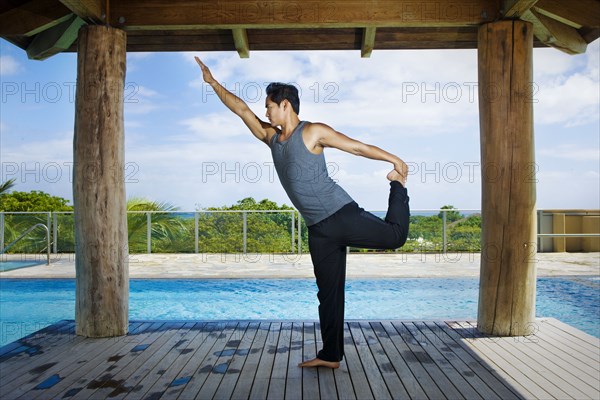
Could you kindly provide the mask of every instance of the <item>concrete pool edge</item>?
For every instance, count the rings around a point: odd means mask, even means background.
[[[132,254],[129,258],[129,274],[131,279],[214,279],[233,278],[248,279],[273,278],[313,278],[313,267],[309,254],[296,255],[270,254]],[[481,253],[430,253],[362,254],[348,254],[347,279],[400,278],[435,278],[458,277],[479,277]],[[561,276],[600,276],[600,253],[537,253],[535,257],[538,277]],[[39,265],[0,273],[0,278],[23,279],[39,278],[48,279],[75,278],[75,260],[72,254],[53,255],[51,266]],[[9,261],[23,259],[23,255],[3,255],[3,260]]]

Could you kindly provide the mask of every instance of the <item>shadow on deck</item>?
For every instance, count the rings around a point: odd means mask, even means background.
[[[131,321],[129,334],[120,338],[89,339],[74,335],[74,321],[62,321],[0,349],[0,398],[52,399],[57,398],[80,399],[160,399],[225,399],[236,398],[313,399],[386,399],[390,398],[433,399],[519,399],[523,398],[600,399],[600,340],[553,319],[539,319],[533,336],[507,338],[483,337],[470,321],[347,321],[345,330],[346,356],[339,370],[297,368],[300,360],[314,357],[320,344],[319,324],[314,322],[278,321]]]

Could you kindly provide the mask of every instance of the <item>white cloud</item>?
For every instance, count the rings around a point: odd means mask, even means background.
[[[21,69],[20,63],[13,57],[9,55],[0,56],[0,75],[4,76],[8,75],[15,74]]]
[[[354,52],[252,52],[250,60],[242,60],[235,54],[216,55],[212,53],[202,57],[215,77],[229,89],[246,101],[259,117],[263,115],[264,89],[269,81],[294,82],[301,91],[301,118],[324,122],[340,130],[351,128],[376,131],[380,134],[387,131],[402,132],[421,135],[463,131],[477,124],[476,67],[476,52],[466,50],[453,52],[380,52],[373,59],[363,60]],[[196,88],[202,85],[202,78],[198,77],[189,84]],[[215,96],[206,96],[206,101],[218,101]],[[203,90],[210,92],[209,88],[203,86]]]
[[[176,139],[188,141],[190,140],[212,140],[221,141],[238,136],[245,136],[250,134],[246,127],[239,123],[238,125],[238,118],[229,112],[223,112],[219,113],[213,113],[187,119],[180,121],[180,124],[183,125],[195,135],[192,139],[186,135],[173,137]]]
[[[142,97],[154,97],[158,96],[158,92],[155,91],[149,88],[139,85],[141,86],[137,86],[137,93],[135,94],[139,94]]]
[[[1,150],[2,163],[1,168],[2,180],[16,179],[16,190],[20,191],[41,190],[51,194],[63,197],[72,200],[72,177],[73,159],[72,155],[73,141],[73,132],[53,132],[52,139],[46,139],[42,141],[29,141],[8,147],[3,144]]]
[[[161,106],[151,99],[162,97],[158,92],[147,87],[130,82],[125,85],[124,95],[125,115],[134,115],[147,114],[160,108]]]
[[[584,55],[571,56],[552,49],[540,49],[534,53],[534,66],[539,65],[535,69],[534,80],[536,91],[533,98],[537,101],[534,107],[534,115],[536,123],[545,124],[561,124],[567,126],[577,126],[599,120],[600,113],[600,80],[598,56],[600,50],[598,40],[588,46],[588,50]]]
[[[550,82],[540,85],[538,94],[533,97],[539,101],[534,106],[534,114],[536,122],[544,124],[563,124],[567,126],[575,126],[584,124],[598,120],[599,116],[600,102],[600,94],[598,88],[599,82],[598,77],[595,78],[581,73],[577,73],[567,77],[563,82]]]
[[[537,153],[542,156],[564,159],[574,161],[593,161],[600,162],[600,149],[598,148],[581,147],[575,144],[558,144],[551,148],[545,148],[537,150]]]
[[[550,171],[543,171],[538,173],[537,194],[537,207],[540,209],[566,209],[570,208],[577,209],[597,209],[600,205],[600,186],[598,182],[599,175],[597,171],[589,171],[586,173],[573,169],[574,170]]]
[[[127,54],[126,58],[127,66],[127,73],[136,72],[140,70],[140,65],[147,59],[151,57],[157,53],[147,52],[131,52]]]

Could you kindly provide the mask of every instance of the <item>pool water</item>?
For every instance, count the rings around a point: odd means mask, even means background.
[[[0,272],[3,272],[11,270],[34,266],[39,265],[45,263],[45,261],[33,260],[28,261],[24,260],[22,260],[17,261],[0,261]]]
[[[317,289],[314,280],[279,279],[236,280],[232,279],[209,280],[130,280],[130,320],[208,320],[259,319],[318,320],[316,293]],[[346,319],[409,319],[420,320],[443,319],[476,319],[479,281],[474,278],[348,280],[346,287]],[[0,279],[0,345],[8,343],[62,319],[74,319],[75,297],[75,280],[30,280]],[[537,316],[542,317],[553,317],[600,338],[600,280],[596,277],[578,277],[574,278],[539,278],[537,285]]]

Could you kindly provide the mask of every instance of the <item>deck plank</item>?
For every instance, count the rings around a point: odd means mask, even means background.
[[[464,397],[450,379],[446,375],[440,366],[431,356],[427,350],[427,346],[416,329],[410,329],[411,322],[395,322],[391,324],[398,332],[404,340],[414,356],[423,367],[445,398],[452,399],[463,399]]]
[[[539,397],[532,393],[537,387],[530,391],[529,381],[525,382],[519,381],[512,376],[510,372],[519,370],[508,363],[502,358],[495,356],[495,353],[482,349],[474,343],[475,339],[481,339],[481,336],[474,335],[472,327],[463,328],[459,322],[453,321],[436,323],[440,326],[458,343],[469,352],[471,352],[488,372],[496,376],[514,392],[519,396],[525,399],[535,399]],[[540,398],[548,398],[548,394],[543,391],[544,395]]]
[[[166,342],[161,346],[163,351],[156,351],[150,359],[146,360],[142,368],[138,368],[136,372],[126,379],[134,388],[123,398],[129,400],[135,400],[145,398],[147,394],[158,380],[167,372],[180,353],[184,346],[195,334],[192,328],[197,324],[193,322],[185,324]]]
[[[212,369],[208,374],[200,390],[203,398],[213,398],[226,373],[228,372],[233,358],[239,346],[240,340],[244,335],[249,325],[249,322],[243,322],[238,324],[232,335],[225,344],[222,350],[214,353],[217,358]]]
[[[356,398],[348,366],[347,362],[342,362],[339,368],[333,371],[335,383],[337,391],[337,395],[338,399],[356,400]],[[344,329],[344,342],[351,340],[348,329]]]
[[[506,352],[498,342],[499,338],[482,336],[478,337],[469,337],[468,343],[482,352],[490,360],[500,367],[504,373],[509,375],[517,381],[523,387],[532,394],[534,398],[555,398],[551,393],[553,392],[552,388],[548,385],[548,381],[534,370],[528,366],[523,364]],[[469,323],[464,322],[459,324],[463,330],[474,329]],[[569,397],[562,391],[559,398],[565,399]]]
[[[281,323],[278,341],[275,350],[273,365],[270,377],[269,385],[267,393],[267,399],[276,400],[282,400],[285,396],[285,388],[289,359],[289,355],[291,344],[291,335],[292,323],[288,322]]]
[[[490,371],[477,357],[468,346],[461,342],[461,337],[455,334],[455,332],[451,331],[447,324],[443,322],[438,323],[434,322],[428,322],[424,324],[440,339],[440,343],[449,347],[452,351],[472,372],[477,377],[491,390],[491,394],[483,389],[477,389],[484,398],[489,399],[514,400],[522,398],[514,391],[510,389],[510,385],[503,380],[492,370]]]
[[[465,378],[466,374],[458,372],[455,367],[442,353],[435,345],[435,340],[431,340],[431,336],[425,334],[414,323],[406,322],[402,324],[412,335],[418,343],[420,343],[425,353],[446,377],[452,386],[452,390],[456,389],[462,398],[469,399],[479,399],[483,400],[483,397],[478,393],[473,388]],[[444,393],[452,393],[446,385],[444,389]]]
[[[270,322],[261,322],[258,327],[257,331],[251,344],[249,353],[243,368],[241,371],[233,392],[232,398],[237,399],[247,398],[251,390],[259,363],[268,338],[268,334],[270,330]]]
[[[217,336],[216,332],[212,332],[210,335],[216,336],[216,340],[211,348],[197,367],[196,371],[191,374],[191,380],[185,385],[179,397],[185,399],[194,398],[200,393],[203,386],[211,373],[220,371],[220,368],[226,368],[223,366],[216,365],[222,353],[231,339],[239,324],[246,324],[243,322],[231,321],[233,322],[226,323],[224,328]]]
[[[534,370],[538,373],[543,371],[543,379],[548,382],[547,387],[558,394],[562,398],[570,398],[583,399],[589,397],[569,380],[569,372],[557,367],[532,349],[538,346],[537,345],[539,338],[534,335],[529,336],[511,337],[505,337],[495,338],[498,348],[502,350],[507,356],[516,360]]]
[[[290,351],[287,368],[287,376],[285,388],[285,399],[289,400],[296,399],[302,399],[302,368],[298,368],[298,364],[302,362],[303,338],[303,324],[298,322],[294,322],[291,328],[290,347]]]
[[[303,398],[308,399],[320,399],[318,373],[316,369],[312,368],[302,369],[302,388]],[[315,328],[314,323],[303,323],[303,360],[308,360],[316,357],[316,347]]]
[[[579,337],[568,332],[560,329],[553,325],[553,324],[543,321],[538,324],[538,328],[545,324],[544,329],[538,329],[536,336],[542,339],[555,341],[562,348],[573,354],[576,354],[578,359],[585,362],[585,364],[596,371],[600,371],[600,366],[598,362],[600,359],[600,345],[595,347]]]
[[[61,370],[61,374],[69,378],[42,392],[44,398],[59,397],[60,394],[69,392],[71,398],[88,398],[98,387],[90,387],[93,381],[99,382],[101,376],[126,364],[139,354],[131,351],[134,347],[146,342],[164,323],[140,323],[135,329],[131,330],[129,335],[121,338],[90,340],[96,342],[94,351],[84,355],[82,351],[75,347],[72,348],[72,353],[77,355],[78,360],[66,359],[62,361],[68,363],[68,367]],[[115,341],[114,345],[109,345],[109,340]],[[72,382],[77,382],[75,386]]]
[[[82,345],[83,347],[89,346],[83,337],[73,337],[70,331],[75,325],[71,321],[68,325],[62,324],[56,329],[46,329],[41,333],[35,337],[30,337],[18,340],[19,346],[9,345],[11,351],[3,353],[6,354],[0,364],[0,374],[7,384],[2,385],[3,392],[7,394],[12,390],[21,386],[26,379],[22,371],[18,367],[22,365],[26,362],[30,380],[33,375],[38,375],[46,371],[57,364],[56,360],[69,355],[70,348],[80,349]],[[51,372],[56,373],[56,367]]]
[[[548,358],[553,360],[557,365],[561,365],[564,369],[569,371],[583,379],[588,379],[597,377],[599,374],[598,370],[586,363],[581,362],[574,353],[566,350],[564,346],[551,337],[544,336],[540,333],[536,335],[539,340],[537,340],[538,346],[536,350],[541,354]]]
[[[212,399],[227,399],[231,398],[235,387],[245,366],[251,350],[250,349],[258,330],[260,323],[255,321],[249,323],[241,339],[233,338],[238,343],[230,343],[231,345],[232,358],[229,362],[228,368],[225,375],[221,381]]]
[[[268,394],[269,384],[278,343],[281,326],[281,322],[273,322],[270,326],[265,346],[263,349],[254,380],[250,393],[250,397],[253,399],[266,399]]]
[[[18,370],[15,370],[14,366],[22,364],[26,359],[30,370],[48,364],[55,360],[61,352],[68,352],[71,345],[75,346],[85,341],[85,338],[75,335],[75,326],[74,321],[64,321],[65,323],[60,322],[56,328],[52,327],[45,328],[40,332],[17,341],[8,345],[9,351],[3,351],[3,355],[0,359],[0,372],[4,378],[11,382],[21,375]]]
[[[597,387],[592,386],[598,382],[590,376],[573,367],[570,363],[555,355],[546,349],[545,343],[550,344],[552,348],[559,345],[536,337],[532,337],[526,337],[512,338],[511,346],[505,346],[508,352],[525,362],[532,367],[541,370],[546,370],[549,377],[559,388],[575,398],[600,398],[600,393]],[[506,342],[507,338],[501,338],[501,340]]]
[[[595,337],[577,329],[561,321],[554,318],[544,318],[543,322],[548,324],[553,327],[561,330],[591,345],[591,349],[596,355],[600,355],[600,348],[598,347],[600,340],[600,338]]]
[[[449,371],[446,375],[455,382],[459,382],[458,388],[467,398],[471,398],[470,392],[473,394],[473,398],[479,397],[486,400],[501,399],[459,356],[451,346],[449,341],[444,341],[436,334],[439,329],[435,326],[429,325],[425,322],[414,322],[413,324],[420,332],[430,345],[432,350],[430,354],[434,359],[438,359],[445,367]],[[465,380],[465,386],[460,385],[461,380]],[[456,378],[457,373],[460,379]]]
[[[384,330],[399,353],[402,359],[411,373],[416,379],[422,390],[424,391],[427,398],[444,399],[445,397],[426,370],[419,359],[415,356],[402,335],[399,333],[390,321],[383,321],[381,324]]]
[[[87,339],[83,341],[78,341],[76,345],[72,346],[67,342],[60,348],[55,348],[54,351],[49,350],[48,354],[53,355],[56,362],[52,367],[47,369],[41,374],[25,383],[22,382],[22,378],[12,381],[11,384],[19,384],[18,392],[24,392],[32,389],[52,378],[59,380],[56,384],[47,389],[34,391],[27,397],[34,398],[39,396],[52,397],[52,394],[63,388],[68,388],[72,387],[75,381],[81,377],[85,377],[88,372],[93,369],[96,364],[105,361],[100,358],[103,354],[118,352],[122,347],[127,345],[127,341],[123,340],[124,336],[115,338]],[[12,392],[10,396],[15,396],[17,392]],[[4,388],[8,389],[9,384]]]
[[[358,323],[361,329],[366,342],[371,351],[375,362],[386,385],[393,399],[401,398],[402,399],[408,398],[408,393],[404,387],[390,361],[374,331],[369,323],[367,321]]]
[[[427,396],[416,378],[411,371],[409,367],[392,341],[389,335],[380,322],[372,322],[371,324],[372,328],[388,358],[392,366],[395,370],[399,378],[403,384],[409,398],[416,399],[420,399],[427,398]]]
[[[121,368],[109,371],[91,382],[91,386],[101,386],[90,398],[102,398],[109,397],[112,399],[120,399],[125,397],[129,392],[141,390],[140,380],[144,378],[149,371],[159,362],[172,345],[178,341],[183,328],[185,324],[182,322],[167,322],[155,332],[151,333],[144,342],[143,346],[149,346],[142,350],[137,352],[132,350],[128,354],[133,356],[128,363]]]
[[[360,358],[372,392],[375,399],[391,399],[392,397],[383,378],[382,377],[378,368],[375,360],[361,329],[359,322],[351,322],[348,323],[357,352]]]
[[[212,350],[220,336],[225,334],[226,329],[230,328],[230,324],[220,323],[207,323],[199,328],[199,333],[191,347],[193,351],[187,356],[182,357],[181,361],[183,368],[176,374],[174,379],[169,384],[166,390],[161,397],[167,399],[177,398],[193,378],[194,380],[194,375],[204,360]]]
[[[318,324],[313,322],[289,321],[131,321],[129,335],[120,338],[100,339],[82,338],[73,334],[74,321],[63,321],[0,349],[0,398],[38,400],[59,398],[72,399],[215,399],[369,399],[392,398],[431,399],[455,398],[482,399],[600,399],[600,360],[594,360],[595,354],[600,354],[600,340],[553,319],[538,319],[535,334],[524,337],[490,337],[478,332],[474,321],[349,321],[344,324],[345,358],[337,370],[297,367],[300,360],[313,358],[321,344]]]
[[[150,393],[147,397],[154,398],[160,398],[169,387],[172,381],[176,379],[176,378],[193,354],[195,349],[204,341],[205,337],[202,333],[206,323],[202,322],[198,322],[190,329],[188,334],[181,341],[185,341],[184,345],[178,345],[174,347],[178,352],[175,359],[168,370],[161,374],[149,388],[147,392]]]
[[[322,368],[317,368],[319,379],[319,389],[320,395],[322,399],[326,399],[337,398],[337,390],[333,370],[328,368]],[[320,323],[316,323],[315,326],[317,350],[323,348],[321,337]]]
[[[355,395],[357,399],[373,399],[373,392],[372,392],[360,358],[354,343],[348,324],[346,323],[344,328],[345,352],[345,362],[352,382]]]
[[[38,345],[43,344],[49,348],[59,346],[64,342],[68,340],[74,340],[79,339],[83,340],[83,337],[75,337],[75,326],[74,321],[68,320],[62,320],[53,325],[47,326],[41,329],[0,348],[0,368],[9,365],[14,361],[19,362],[20,358],[28,358],[35,354],[35,350],[39,350]],[[69,332],[73,336],[68,336]]]

